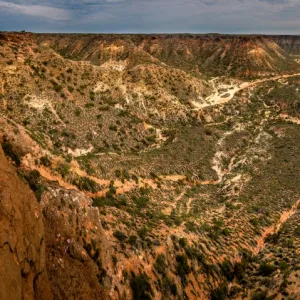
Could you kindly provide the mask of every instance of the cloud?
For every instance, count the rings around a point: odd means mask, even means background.
[[[34,21],[30,20],[30,25],[28,20],[23,20],[19,27],[36,31],[84,32],[200,32],[247,33],[271,33],[276,32],[297,33],[298,29],[297,25],[300,13],[300,0],[50,0],[20,0],[0,1],[0,25],[4,25],[6,29],[13,24],[18,24],[20,16],[31,16]],[[10,22],[1,24],[1,18],[4,14],[4,10],[6,14],[10,13],[19,18]],[[48,19],[47,25],[43,23],[43,19]],[[40,22],[40,26],[35,25]]]
[[[21,14],[30,16],[43,18],[55,20],[65,20],[70,19],[71,16],[69,12],[65,9],[55,7],[39,5],[29,4],[19,4],[2,1],[0,1],[0,9],[1,9],[5,12],[16,14]]]

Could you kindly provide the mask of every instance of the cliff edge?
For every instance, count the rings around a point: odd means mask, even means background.
[[[42,219],[42,214],[35,197],[33,193],[19,177],[7,160],[1,148],[0,149],[0,253],[0,299],[52,299],[50,287],[45,266],[45,253],[44,230]]]

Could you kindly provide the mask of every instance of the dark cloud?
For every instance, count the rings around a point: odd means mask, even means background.
[[[299,26],[300,5],[299,0],[97,0],[16,0],[12,1],[0,0],[0,27],[4,30],[19,30],[24,29],[34,31],[86,32],[206,32],[263,33],[297,33]]]

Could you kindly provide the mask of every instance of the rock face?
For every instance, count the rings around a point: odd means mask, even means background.
[[[44,229],[41,212],[36,199],[33,193],[20,179],[5,157],[1,147],[0,149],[0,247],[0,299],[52,299],[51,292],[45,265],[45,252]]]
[[[91,200],[81,193],[71,190],[68,191],[55,186],[48,186],[40,204],[42,208],[44,218],[46,242],[46,261],[47,271],[54,299],[96,299],[108,299],[106,294],[100,283],[103,271],[102,267],[105,263],[105,257],[100,256],[104,250],[106,241],[103,230],[101,226],[98,209],[91,206]],[[84,245],[80,237],[80,231],[84,234],[87,243]],[[87,246],[89,241],[93,241],[92,243],[98,250],[94,253],[91,246]]]

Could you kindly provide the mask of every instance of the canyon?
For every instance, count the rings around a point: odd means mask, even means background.
[[[64,34],[0,32],[0,161],[1,283],[0,298],[9,299],[300,299],[300,227],[299,185],[300,113],[300,37],[294,36],[195,34]]]

